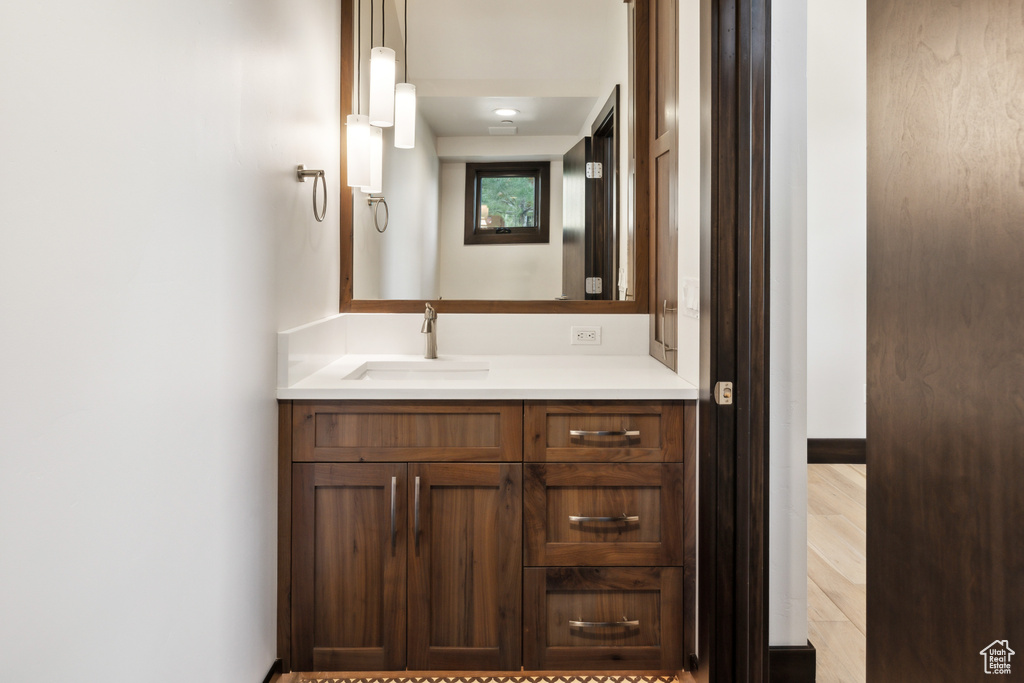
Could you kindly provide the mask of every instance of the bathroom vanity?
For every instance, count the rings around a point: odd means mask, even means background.
[[[556,150],[529,146],[525,136],[499,146],[419,148],[417,169],[441,165],[437,204],[418,205],[422,191],[396,193],[394,226],[388,236],[370,227],[367,201],[341,184],[341,315],[287,336],[279,355],[280,449],[278,650],[287,671],[590,670],[677,671],[696,659],[696,389],[676,375],[679,357],[697,349],[679,339],[678,269],[677,7],[674,2],[577,2],[579,12],[565,30],[548,11],[531,19],[523,35],[555,28],[557,50],[564,51],[569,36],[582,37],[582,47],[627,60],[542,58],[544,68],[511,74],[514,83],[550,78],[542,92],[573,90],[594,98],[571,129],[573,140]],[[566,202],[547,211],[559,227],[548,238],[550,262],[532,249],[476,244],[450,226],[473,233],[484,208],[467,188],[475,163],[511,156],[540,155],[564,177],[554,187]],[[342,61],[341,118],[360,109],[351,96],[363,66]],[[343,0],[343,45],[362,44],[356,5]],[[582,92],[589,82],[619,84],[610,91]],[[579,30],[584,16],[592,29],[607,14],[609,30]],[[532,134],[534,145],[551,141],[552,131]],[[488,84],[500,82],[495,63],[486,70]],[[458,23],[445,18],[431,33],[439,34]],[[598,78],[588,68],[597,64],[613,68]],[[422,333],[428,334],[427,355],[441,358],[424,362]],[[543,292],[521,289],[551,279]],[[409,273],[413,281],[393,282],[395,273]]]
[[[648,357],[493,358],[419,367],[458,368],[485,374],[467,379],[423,379],[420,375],[368,378],[368,368],[398,371],[402,362],[345,357],[280,393],[280,561],[279,646],[287,671],[518,670],[680,670],[694,627],[696,391]]]

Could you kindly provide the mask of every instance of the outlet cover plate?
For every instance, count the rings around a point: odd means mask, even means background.
[[[570,341],[571,345],[601,345],[601,326],[571,326],[571,330]]]

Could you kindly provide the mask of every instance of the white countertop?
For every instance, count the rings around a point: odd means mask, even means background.
[[[649,356],[629,355],[582,356],[578,355],[440,355],[438,360],[488,367],[484,376],[464,379],[404,378],[374,379],[343,379],[366,363],[403,362],[428,364],[435,362],[415,356],[348,354],[288,386],[277,389],[277,398],[291,400],[365,399],[370,400],[406,399],[464,399],[645,400],[696,400],[698,389]]]

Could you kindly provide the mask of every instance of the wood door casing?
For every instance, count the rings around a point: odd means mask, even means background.
[[[292,670],[396,670],[405,668],[406,594],[406,464],[308,464],[293,464],[293,549]]]
[[[409,553],[409,610],[416,620],[408,630],[408,656],[410,669],[431,670],[480,670],[511,671],[519,668],[521,658],[522,464],[410,464]],[[417,480],[419,484],[418,508],[416,502]]]
[[[533,567],[524,569],[524,668],[531,670],[648,670],[677,671],[682,668],[682,569],[677,567],[614,567],[568,568]],[[570,619],[591,622],[616,622],[623,619],[640,621],[637,627],[608,626],[579,628],[569,624]]]
[[[683,464],[530,464],[526,466],[524,488],[526,565],[530,566],[651,565],[681,565],[683,560]],[[612,516],[624,515],[640,517],[637,522],[571,522],[570,516]]]

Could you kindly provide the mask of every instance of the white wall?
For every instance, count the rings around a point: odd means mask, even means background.
[[[548,244],[478,245],[464,245],[465,217],[465,192],[466,164],[461,162],[441,163],[440,236],[440,293],[443,299],[477,299],[552,300],[562,294],[562,161],[551,161],[550,166],[550,231]]]
[[[819,0],[808,4],[808,275],[808,436],[818,438],[864,438],[866,431],[866,409],[864,387],[866,380],[866,0]]]
[[[807,34],[807,0],[777,0],[772,4],[771,69],[770,267],[771,277],[770,363],[769,582],[769,645],[806,645],[807,639],[806,500],[807,330]]]
[[[275,657],[276,485],[275,330],[337,310],[337,213],[319,225],[311,219],[311,184],[295,182],[294,164],[327,169],[332,207],[338,206],[338,8],[334,1],[152,0],[145,2],[51,0],[0,4],[0,227],[0,607],[0,667],[6,680],[54,680],[261,681]]]

